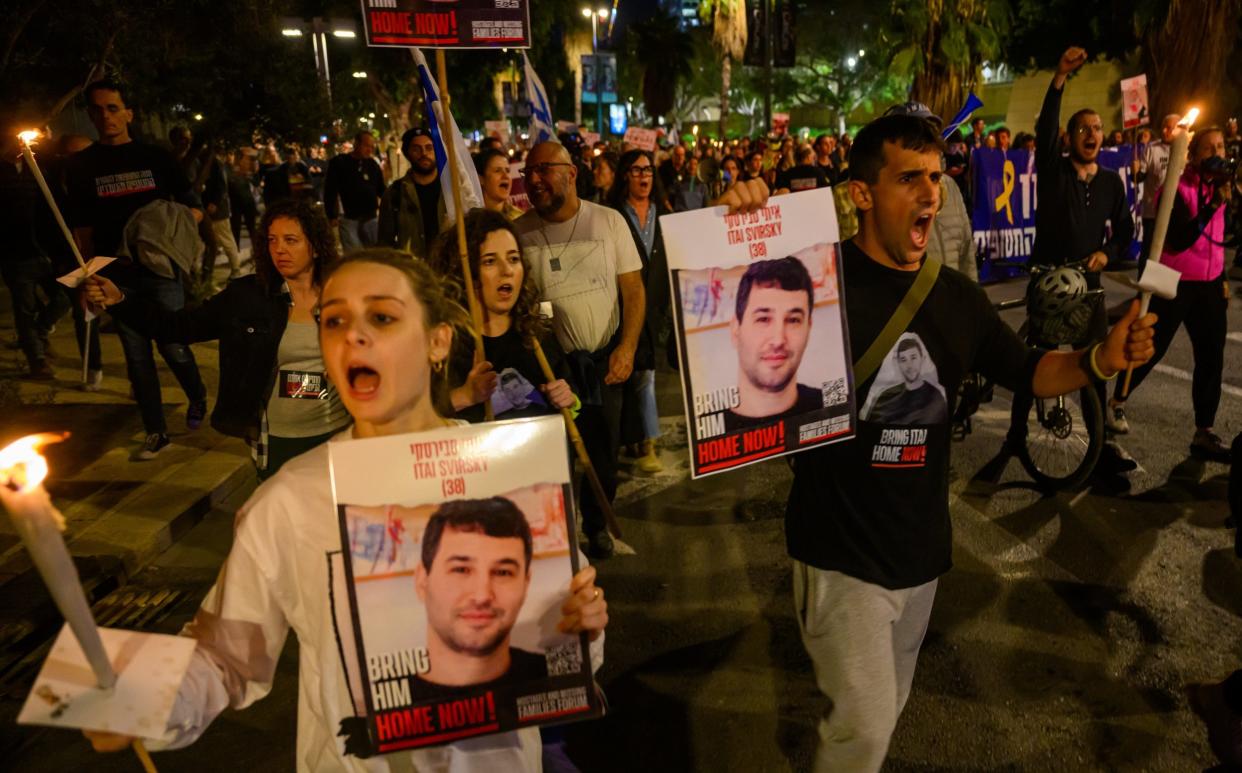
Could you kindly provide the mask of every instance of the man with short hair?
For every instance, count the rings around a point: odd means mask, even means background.
[[[976,118],[971,123],[972,129],[971,133],[965,139],[966,144],[970,150],[985,147],[987,134],[986,130],[986,122],[981,118]]]
[[[548,141],[536,145],[526,157],[523,175],[532,209],[514,223],[530,266],[531,276],[543,299],[554,305],[553,328],[572,371],[582,407],[576,422],[606,495],[611,501],[616,491],[616,457],[619,446],[623,385],[631,374],[645,316],[646,296],[642,275],[642,260],[621,212],[580,199],[577,192],[577,166],[560,142]],[[603,511],[591,495],[581,496],[583,527],[593,556],[609,557],[615,548],[605,526]]]
[[[98,142],[70,157],[67,169],[70,220],[83,257],[118,255],[125,229],[134,213],[159,199],[171,199],[190,208],[196,222],[202,219],[201,203],[182,167],[167,150],[131,139],[128,128],[133,119],[122,85],[109,81],[95,81],[84,90],[88,113],[99,137]],[[133,459],[150,460],[169,444],[160,388],[150,337],[118,320],[116,325],[126,359],[129,378],[142,416],[146,437]],[[137,263],[124,264],[117,262],[104,269],[129,298],[140,297],[169,311],[179,310],[186,302],[181,276],[163,277]],[[187,428],[198,429],[206,415],[206,391],[190,348],[180,344],[158,344],[159,351],[178,380],[189,401],[186,418]]]
[[[763,175],[763,165],[764,153],[760,150],[753,150],[746,155],[743,173],[743,180],[761,179]]]
[[[1000,126],[995,132],[997,143],[997,148],[1003,152],[1007,152],[1011,147],[1012,139],[1010,130],[1004,126]]]
[[[823,167],[815,163],[816,153],[812,147],[804,145],[798,148],[795,154],[796,165],[778,173],[776,183],[776,192],[796,192],[815,189],[829,186],[829,181]]]
[[[426,645],[430,670],[409,680],[414,700],[450,695],[458,688],[480,689],[543,679],[548,674],[545,656],[513,647],[510,642],[513,626],[517,621],[531,582],[532,534],[523,512],[510,500],[499,496],[486,499],[456,500],[443,503],[430,518],[422,535],[421,558],[415,569],[415,589],[426,610]]]
[[[1100,289],[1100,271],[1111,262],[1116,263],[1126,254],[1132,242],[1133,222],[1123,183],[1118,173],[1099,167],[1098,160],[1104,137],[1100,114],[1088,108],[1073,113],[1067,124],[1070,147],[1069,157],[1062,157],[1057,150],[1059,117],[1063,90],[1068,77],[1086,61],[1087,51],[1073,46],[1063,53],[1042,105],[1036,127],[1036,221],[1031,263],[1052,267],[1085,260],[1084,273],[1089,289]],[[1105,476],[1127,473],[1137,469],[1137,463],[1110,436],[1094,471]],[[1029,394],[1019,393],[1014,395],[1009,436],[1011,450],[1024,443],[1031,403]],[[1088,335],[1095,341],[1104,335],[1107,323],[1102,305],[1094,312]],[[1106,409],[1106,430],[1111,434],[1124,434],[1123,415]],[[1103,406],[1107,401],[1103,383],[1095,385]]]
[[[793,561],[794,601],[803,642],[813,662],[817,683],[833,704],[821,722],[814,771],[878,772],[896,723],[909,694],[918,652],[928,625],[938,577],[951,567],[952,540],[948,501],[950,437],[947,413],[937,424],[912,424],[905,415],[860,420],[853,441],[807,450],[793,457],[794,479],[786,511],[787,548]],[[884,346],[895,331],[885,331],[899,306],[905,303],[924,265],[929,234],[939,208],[942,141],[930,122],[908,114],[877,118],[859,133],[850,154],[849,192],[860,218],[858,235],[842,245],[841,267],[852,354],[858,359],[874,345]],[[933,366],[945,395],[955,395],[963,377],[973,370],[1010,389],[1026,386],[1041,396],[1064,394],[1146,360],[1152,353],[1150,316],[1137,321],[1137,301],[1102,344],[1084,352],[1045,352],[1029,349],[999,317],[983,289],[958,272],[941,270],[886,354],[903,351],[899,338],[916,336],[921,343],[919,373],[930,373]],[[865,407],[879,376],[855,370],[856,401]]]
[[[739,403],[724,414],[726,431],[734,431],[822,409],[823,399],[821,390],[797,382],[797,374],[809,342],[814,304],[814,290],[810,274],[799,259],[791,257],[757,261],[749,265],[738,284],[734,317],[730,323],[730,337],[738,356],[737,384]]]
[[[429,257],[433,243],[447,221],[447,212],[431,133],[426,128],[417,127],[407,130],[402,137],[402,152],[411,165],[403,177],[389,185],[382,198],[380,206],[378,236],[379,244],[407,251],[425,260]]]
[[[372,133],[364,130],[355,135],[353,148],[350,153],[337,155],[329,162],[324,185],[324,198],[325,212],[333,228],[338,228],[342,251],[377,245],[377,215],[385,187],[382,169],[374,157],[376,143]]]

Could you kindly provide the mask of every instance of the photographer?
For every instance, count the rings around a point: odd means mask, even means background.
[[[1133,372],[1131,394],[1162,358],[1179,327],[1184,323],[1191,341],[1195,362],[1192,389],[1196,428],[1190,448],[1192,454],[1211,460],[1229,462],[1230,450],[1212,430],[1220,399],[1226,335],[1226,314],[1229,292],[1224,276],[1224,247],[1225,213],[1231,197],[1232,172],[1225,158],[1225,140],[1223,130],[1212,127],[1196,132],[1189,149],[1189,162],[1177,185],[1177,193],[1160,262],[1180,272],[1176,297],[1170,300],[1153,295],[1150,308],[1161,320],[1155,335],[1156,356]],[[1114,404],[1123,405],[1120,382],[1115,391]]]

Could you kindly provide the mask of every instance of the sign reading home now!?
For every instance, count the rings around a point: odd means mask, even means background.
[[[772,198],[756,212],[729,214],[723,205],[660,217],[670,274],[674,320],[686,414],[692,477],[696,478],[853,437],[855,429],[855,399],[839,259],[838,231],[831,189],[826,188]]]
[[[367,45],[381,47],[476,48],[530,48],[529,0],[362,0],[362,11]]]

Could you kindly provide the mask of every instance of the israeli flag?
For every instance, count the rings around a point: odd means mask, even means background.
[[[446,135],[454,144],[458,169],[457,175],[461,185],[462,206],[466,211],[483,206],[481,188],[478,177],[465,142],[450,112],[445,110],[425,57],[419,48],[410,48],[417,66],[425,103],[429,113],[434,119],[429,125],[448,219],[456,218],[451,179],[446,172],[448,158],[444,143]]]
[[[525,52],[523,51],[525,79],[528,99],[531,106],[530,126],[529,131],[532,146],[539,142],[556,139],[555,123],[552,117],[545,90]]]
[[[967,101],[954,117],[952,121],[946,126],[942,133],[942,139],[946,140],[963,124],[968,121],[972,113],[976,110],[982,107],[984,103],[971,91],[968,95]]]

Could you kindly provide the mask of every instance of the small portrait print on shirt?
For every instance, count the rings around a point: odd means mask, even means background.
[[[920,337],[913,333],[904,333],[887,355],[877,374],[859,418],[874,423],[888,425],[928,425],[943,424],[948,421],[948,404],[945,392],[939,381],[937,369]]]
[[[492,408],[494,416],[500,416],[508,411],[526,409],[533,405],[546,407],[547,403],[544,397],[534,385],[515,369],[507,368],[500,372],[497,386],[491,397]]]

